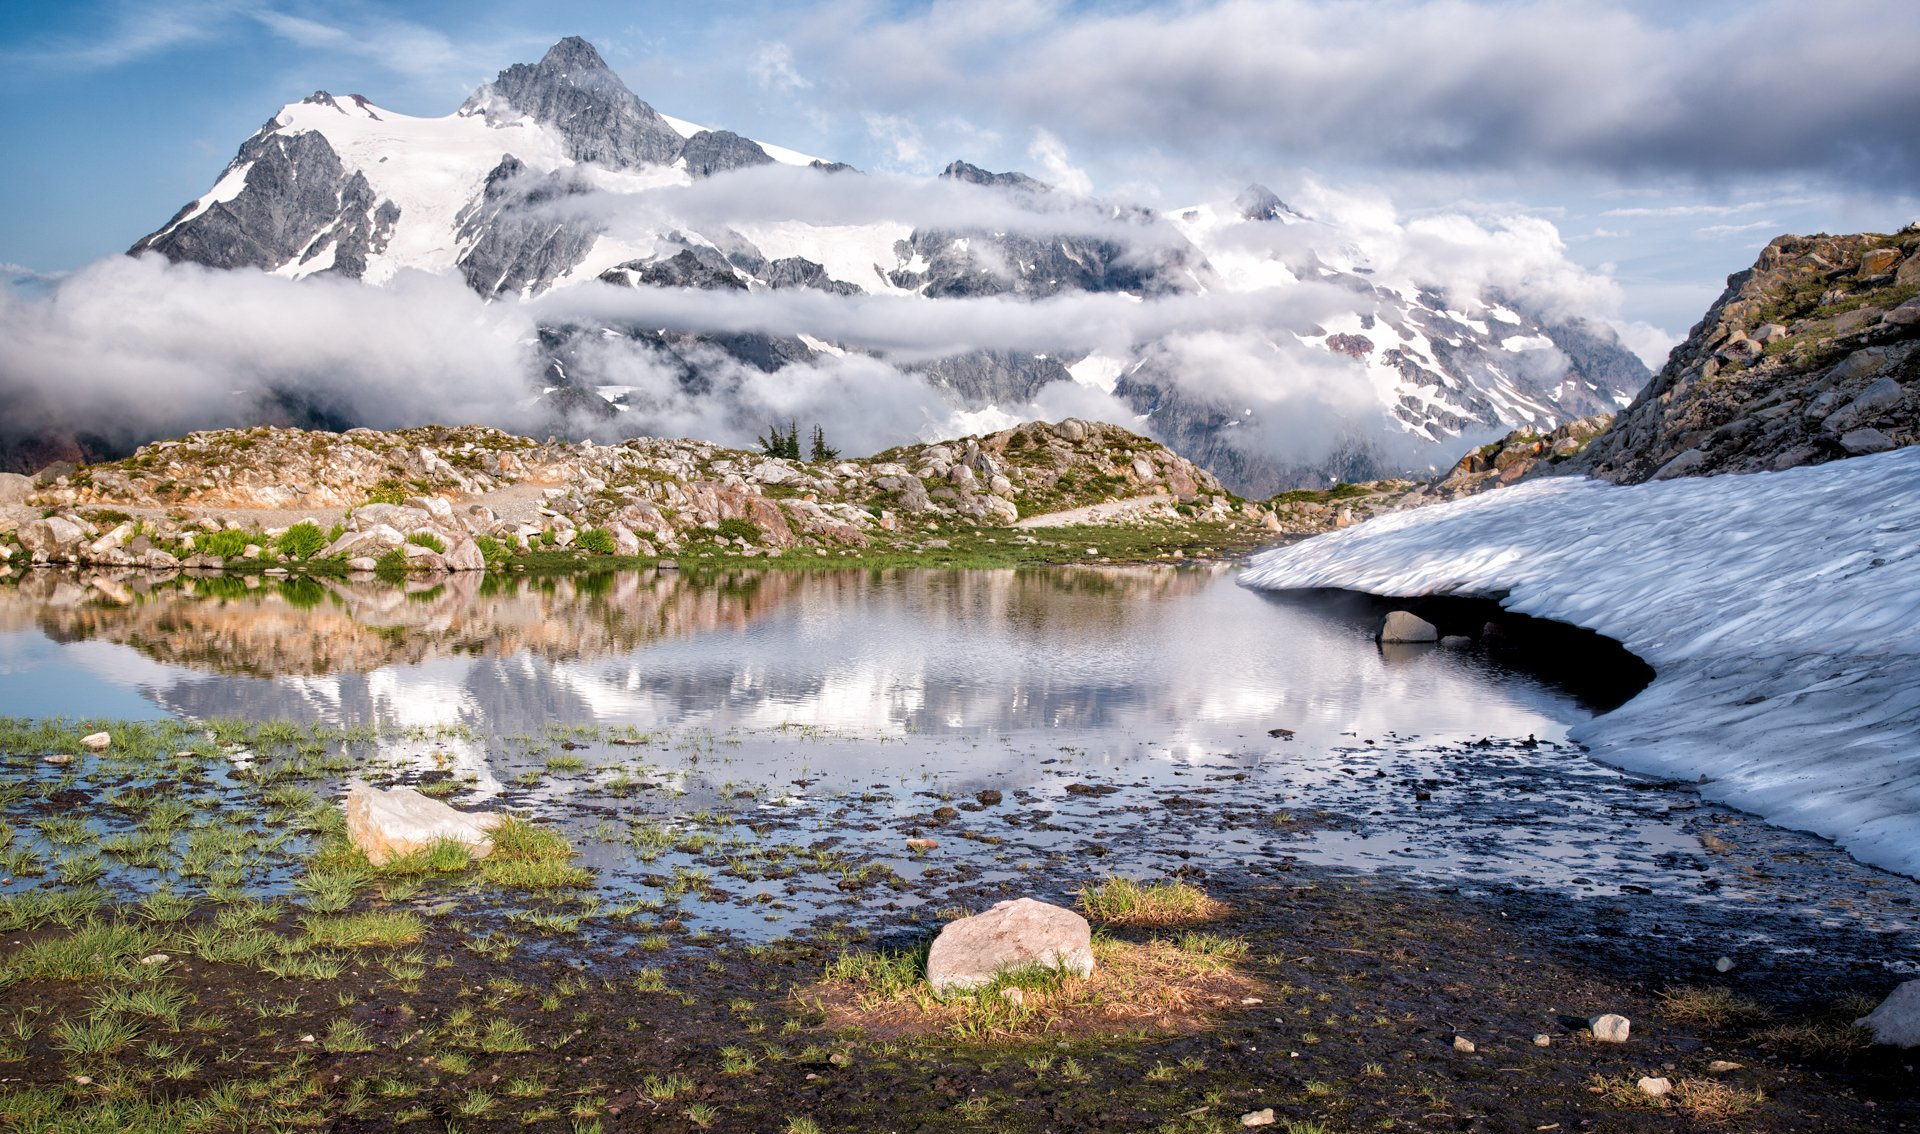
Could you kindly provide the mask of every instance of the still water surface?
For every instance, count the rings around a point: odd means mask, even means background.
[[[704,578],[654,571],[552,581],[457,577],[438,586],[183,579],[124,591],[44,570],[0,594],[0,714],[19,716],[240,718],[384,726],[375,762],[463,778],[455,803],[528,809],[568,825],[606,885],[641,890],[666,869],[715,863],[713,849],[637,859],[631,832],[642,821],[689,827],[694,809],[779,825],[781,838],[884,861],[907,885],[878,902],[872,895],[748,882],[688,916],[703,924],[762,935],[823,914],[858,920],[1022,890],[1064,890],[1089,877],[1223,870],[1285,872],[1300,864],[1398,872],[1466,886],[1545,887],[1578,898],[1652,891],[1685,903],[1778,902],[1779,892],[1704,854],[1699,835],[1747,822],[1704,807],[1685,785],[1651,785],[1589,761],[1564,735],[1589,713],[1569,695],[1468,649],[1376,646],[1371,614],[1311,596],[1278,596],[1234,586],[1232,567],[736,573]],[[1813,909],[1835,892],[1858,893],[1861,870],[1818,841],[1770,831],[1808,861],[1794,899]],[[585,725],[576,766],[555,772],[555,726]],[[1849,917],[1910,922],[1907,910],[1880,906]],[[937,836],[936,856],[906,854],[906,837]],[[611,790],[640,779],[665,791]]]

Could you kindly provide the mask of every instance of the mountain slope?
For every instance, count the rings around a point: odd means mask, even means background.
[[[741,442],[793,408],[754,375],[790,375],[786,387],[839,389],[890,370],[900,408],[874,431],[895,439],[1079,412],[1140,426],[1204,459],[1243,492],[1443,463],[1463,444],[1517,425],[1541,427],[1623,405],[1647,374],[1602,324],[1545,317],[1548,297],[1423,265],[1377,231],[1328,213],[1310,218],[1256,185],[1234,200],[1163,215],[1135,206],[1075,198],[1030,177],[954,162],[938,180],[860,188],[871,212],[851,221],[815,204],[847,196],[848,167],[661,114],[629,90],[588,42],[569,37],[534,64],[513,64],[446,118],[416,118],[322,91],[284,108],[247,142],[208,192],[131,250],[213,267],[388,283],[405,270],[455,276],[487,300],[542,298],[547,408],[579,430],[612,435],[677,429],[690,416],[715,421],[716,440]],[[1048,336],[1001,330],[1021,320],[973,315],[967,304],[1065,305],[1108,298],[1119,304],[1048,320]],[[837,428],[855,413],[844,394],[823,393],[806,410]],[[697,308],[660,300],[692,289],[729,297]],[[772,301],[779,292],[833,297],[825,308]]]

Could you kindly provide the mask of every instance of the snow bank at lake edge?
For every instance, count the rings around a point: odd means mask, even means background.
[[[1920,447],[1801,469],[1622,486],[1569,478],[1534,481],[1451,504],[1387,516],[1255,557],[1240,582],[1266,589],[1336,587],[1389,596],[1429,594],[1504,595],[1506,609],[1588,628],[1618,640],[1657,669],[1656,681],[1627,705],[1579,726],[1572,733],[1600,759],[1633,770],[1676,778],[1710,777],[1702,795],[1834,840],[1862,861],[1920,878]]]

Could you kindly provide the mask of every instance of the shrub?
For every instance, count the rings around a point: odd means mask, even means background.
[[[497,568],[511,556],[510,548],[492,536],[484,533],[476,537],[475,542],[489,569]]]
[[[436,534],[422,531],[409,534],[406,538],[407,543],[427,548],[436,553],[444,554],[446,550],[444,542]]]
[[[580,530],[572,546],[586,552],[609,555],[614,554],[616,549],[613,536],[608,530],[600,528],[588,528]]]
[[[749,520],[734,518],[721,521],[716,535],[723,541],[729,541],[738,538],[753,544],[762,538],[760,530]]]
[[[248,532],[240,530],[224,530],[209,534],[202,540],[197,541],[199,549],[207,554],[226,558],[241,557],[249,544],[260,542],[259,538]]]
[[[275,547],[282,556],[303,560],[307,559],[324,548],[329,542],[325,533],[315,524],[309,521],[303,521],[288,528],[276,542]]]

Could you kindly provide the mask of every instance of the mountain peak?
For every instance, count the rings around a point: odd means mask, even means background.
[[[1298,215],[1295,211],[1267,187],[1258,183],[1251,183],[1234,200],[1234,205],[1243,219],[1251,221],[1277,220],[1289,215]]]
[[[987,187],[1010,188],[1034,192],[1050,192],[1051,186],[1019,171],[993,173],[962,160],[955,160],[939,175],[944,179],[956,180]]]
[[[629,90],[589,42],[575,35],[557,41],[536,64],[516,64],[503,70],[493,82],[479,89],[462,108],[462,114],[483,114],[494,124],[525,116],[557,130],[566,141],[570,157],[620,170],[643,164],[670,164],[680,156],[684,140],[648,105]]]
[[[550,72],[579,70],[600,71],[610,71],[604,60],[590,42],[579,36],[568,36],[558,41],[549,49],[536,66],[537,70]]]

